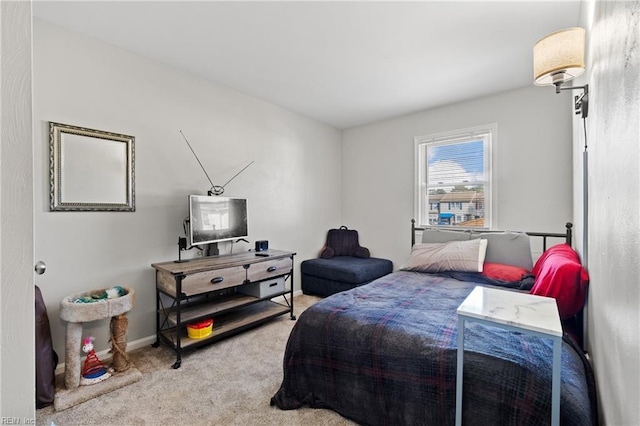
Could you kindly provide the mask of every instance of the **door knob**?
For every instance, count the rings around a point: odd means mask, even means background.
[[[41,275],[45,273],[46,269],[46,263],[42,261],[38,261],[35,265],[35,270],[36,274]]]

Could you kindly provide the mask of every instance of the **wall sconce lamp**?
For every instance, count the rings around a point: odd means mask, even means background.
[[[582,94],[574,97],[574,106],[576,114],[581,114],[584,119],[588,114],[588,85],[568,87],[561,86],[566,82],[582,74],[585,67],[584,61],[585,29],[574,27],[552,33],[541,39],[535,44],[533,52],[534,56],[534,84],[539,86],[554,85],[558,94],[562,90],[583,89]]]
[[[575,114],[581,114],[584,128],[583,178],[582,256],[583,264],[586,268],[588,261],[588,159],[586,123],[586,118],[588,114],[588,97],[589,89],[588,85],[568,87],[563,87],[564,83],[582,74],[584,70],[585,30],[578,27],[573,27],[550,34],[538,41],[533,48],[534,60],[534,83],[541,86],[554,85],[558,94],[563,90],[569,90],[582,89],[582,94],[574,97]]]

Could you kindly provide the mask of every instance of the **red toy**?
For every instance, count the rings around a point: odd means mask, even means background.
[[[88,336],[84,339],[84,343],[82,348],[83,352],[87,353],[87,356],[84,362],[80,384],[83,385],[87,385],[97,383],[106,379],[111,375],[95,353],[93,342],[94,338],[92,336]]]

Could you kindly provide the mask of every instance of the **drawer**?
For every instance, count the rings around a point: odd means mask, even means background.
[[[277,294],[281,293],[285,291],[285,280],[282,276],[277,278],[269,280],[247,284],[238,288],[239,292],[260,298],[265,298]]]
[[[262,262],[250,264],[249,268],[247,270],[247,279],[252,282],[259,281],[287,274],[292,270],[293,263],[292,259],[287,257],[288,258],[283,258],[273,259]]]
[[[157,289],[161,290],[172,297],[177,297],[176,290],[176,284],[174,275],[170,273],[163,271],[156,271],[156,279]]]
[[[206,271],[187,275],[182,282],[182,292],[188,296],[217,290],[240,285],[244,283],[246,279],[246,269],[242,266]]]

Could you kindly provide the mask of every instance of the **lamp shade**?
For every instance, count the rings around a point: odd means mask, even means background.
[[[585,30],[583,28],[575,27],[552,33],[543,38],[536,43],[533,50],[534,58],[534,83],[541,86],[548,85],[559,85],[576,77],[583,73],[585,65],[584,60]]]

